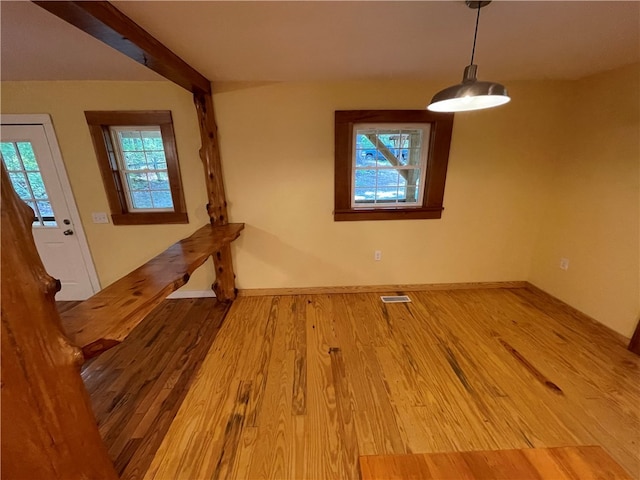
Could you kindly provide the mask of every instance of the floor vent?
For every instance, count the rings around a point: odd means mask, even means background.
[[[400,295],[398,296],[382,296],[380,297],[383,303],[406,303],[411,302],[411,300],[408,296],[404,295]]]

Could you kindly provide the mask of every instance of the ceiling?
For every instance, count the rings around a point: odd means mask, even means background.
[[[476,14],[460,1],[112,1],[114,5],[212,81],[301,81],[391,78],[457,80],[469,60]],[[495,1],[481,11],[476,62],[479,66],[479,78],[501,82],[519,79],[573,79],[640,61],[640,2],[592,1]],[[159,76],[29,2],[0,1],[1,25],[1,79],[6,80],[160,80]]]

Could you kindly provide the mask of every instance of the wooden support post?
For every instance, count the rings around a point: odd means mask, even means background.
[[[200,155],[204,166],[206,187],[208,199],[207,209],[212,225],[224,225],[228,223],[227,208],[222,172],[217,131],[214,114],[213,100],[211,94],[194,93],[194,101],[197,112],[202,145]]]
[[[89,400],[80,375],[82,352],[71,344],[64,335],[54,299],[59,283],[47,274],[38,255],[31,231],[33,211],[17,197],[5,171],[2,167],[1,190],[1,286],[1,372],[2,378],[1,401],[1,477],[5,479],[86,478],[116,480],[117,476],[99,433]]]
[[[217,126],[215,122],[213,102],[211,94],[207,93],[196,92],[193,97],[197,112],[202,144],[200,155],[203,162],[208,202],[207,211],[212,225],[224,225],[228,224],[227,205],[223,180],[217,132]],[[238,294],[235,285],[235,275],[233,269],[231,247],[227,244],[213,254],[213,258],[216,276],[216,280],[212,287],[219,301],[227,301],[234,300]]]
[[[160,42],[107,1],[34,1],[34,3],[163,76],[193,93],[198,116],[202,143],[200,155],[204,164],[208,202],[207,209],[212,225],[224,225],[228,223],[227,208],[218,143],[210,81],[172,52]],[[228,301],[236,299],[235,279],[230,245],[225,245],[213,255],[216,276],[216,280],[212,287],[218,299],[222,301]]]

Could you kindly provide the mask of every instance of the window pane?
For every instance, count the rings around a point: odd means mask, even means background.
[[[364,149],[375,149],[375,143],[371,140],[375,135],[375,130],[358,130],[356,136],[356,140],[357,148]]]
[[[133,208],[142,209],[148,209],[152,208],[151,196],[149,191],[131,191],[131,197],[133,205]]]
[[[170,190],[168,175],[166,172],[149,172],[148,175],[150,188],[153,190]]]
[[[162,150],[164,149],[160,130],[142,130],[141,134],[144,150]]]
[[[402,165],[420,166],[421,162],[422,162],[421,151],[420,149],[408,149],[403,151],[403,156],[401,161]]]
[[[388,148],[396,148],[396,141],[400,132],[399,130],[386,130],[383,132],[379,131],[377,136],[378,138],[378,142],[383,144]]]
[[[24,200],[30,199],[32,198],[30,192],[28,188],[27,181],[26,177],[24,173],[15,173],[11,172],[13,173],[9,173],[10,179],[13,186],[19,197]]]
[[[355,169],[355,188],[361,188],[366,187],[375,188],[376,182],[376,171],[372,169],[365,169],[367,170],[359,169]]]
[[[34,151],[30,142],[17,142],[17,146],[21,156],[25,169],[29,171],[39,171],[39,167],[36,160]]]
[[[391,169],[388,170],[382,169],[377,171],[377,184],[379,189],[382,186],[397,186],[399,182],[399,175],[397,170]]]
[[[139,131],[118,131],[118,136],[121,147],[123,152],[128,151],[139,151],[143,150],[143,145]]]
[[[149,182],[146,173],[126,173],[127,180],[130,190],[149,190]]]
[[[420,148],[422,144],[422,129],[412,129],[406,130],[402,130],[402,138],[400,148]]]
[[[407,179],[406,180],[406,190],[403,196],[407,200],[405,201],[414,203],[418,201],[419,185],[421,170],[419,169],[412,169],[410,170],[406,170]]]
[[[356,150],[356,167],[376,167],[376,157],[378,153],[375,149],[369,149],[365,150]]]
[[[167,167],[166,160],[164,150],[158,151],[146,152],[147,161],[150,169],[165,170]]]
[[[153,191],[151,192],[153,203],[154,208],[173,208],[173,204],[170,190],[163,190],[161,191]]]
[[[35,198],[40,199],[46,199],[48,198],[41,174],[38,172],[29,172],[27,174],[29,182]]]
[[[377,142],[375,129],[365,129],[363,130],[357,130],[356,137],[356,145],[355,154],[356,166],[361,167],[370,167],[376,165],[376,158],[379,154],[376,148]]]
[[[385,157],[380,152],[377,158],[377,167],[380,168],[389,168],[394,167],[394,164],[388,161],[386,157]]]
[[[20,164],[14,144],[11,142],[1,142],[0,148],[5,166],[7,170],[21,170],[22,168]]]
[[[397,193],[398,187],[396,186],[379,187],[376,191],[376,202],[395,202],[397,197]]]
[[[53,217],[54,215],[50,202],[46,201],[38,201],[37,203],[40,214],[44,217]]]
[[[132,151],[124,151],[124,157],[125,169],[130,170],[140,170],[148,168],[144,152]]]
[[[355,190],[354,199],[356,203],[369,203],[374,201],[375,197],[375,190],[368,188],[356,188]]]

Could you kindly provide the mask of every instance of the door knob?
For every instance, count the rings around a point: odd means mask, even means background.
[[[69,229],[68,229],[63,232],[63,234],[66,236],[73,235],[73,230]]]

